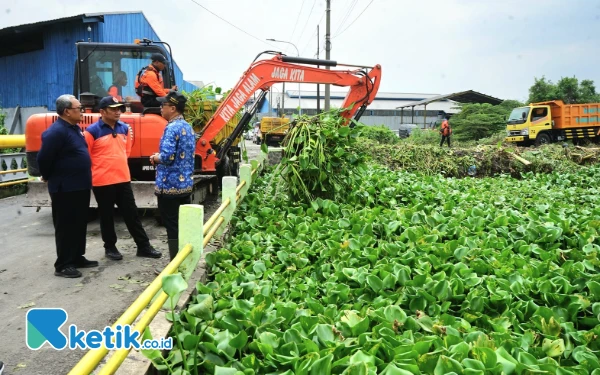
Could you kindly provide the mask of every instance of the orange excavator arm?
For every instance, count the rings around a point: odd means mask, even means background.
[[[262,90],[260,98],[264,96],[271,86],[277,83],[290,82],[331,84],[336,86],[351,87],[341,107],[343,111],[340,115],[349,121],[360,110],[359,116],[367,105],[373,101],[379,88],[381,75],[381,65],[352,70],[331,70],[298,64],[304,64],[328,66],[348,66],[329,60],[320,60],[286,56],[278,54],[271,59],[258,61],[252,64],[216,111],[200,133],[200,137],[196,147],[196,154],[201,155],[203,160],[202,165],[202,171],[212,171],[223,153],[216,154],[212,147],[211,142],[215,137],[256,91]],[[255,113],[246,113],[247,122]],[[243,118],[240,123],[244,122]]]

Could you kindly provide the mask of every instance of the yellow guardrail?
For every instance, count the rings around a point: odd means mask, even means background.
[[[17,173],[26,172],[29,170],[26,168],[22,168],[24,169],[16,169],[12,170],[0,171],[0,175],[6,174]]]
[[[162,289],[162,277],[175,273],[187,257],[192,254],[193,248],[191,244],[187,244],[167,266],[117,320],[113,325],[113,329],[118,325],[132,324],[155,296],[160,292],[158,296],[147,309],[133,329],[141,335],[164,305],[168,298],[167,294]],[[225,212],[232,204],[231,198],[226,198],[215,212],[203,226],[203,247],[208,245],[217,232],[230,218],[226,217]],[[106,347],[88,351],[76,365],[70,370],[69,375],[89,375],[97,366],[109,351]],[[131,349],[121,349],[116,351],[98,373],[100,375],[114,374],[119,368],[128,355]],[[249,187],[253,177],[259,170],[260,162],[256,167],[246,172],[249,179],[245,179],[235,188],[236,204],[242,198],[244,189]]]
[[[25,146],[25,135],[0,135],[0,149],[9,148],[24,148]]]
[[[174,273],[184,260],[192,251],[192,246],[187,244],[177,255],[131,305],[117,320],[112,327],[114,330],[117,325],[121,326],[133,323],[135,320],[162,287],[162,277]],[[78,364],[68,373],[71,375],[75,375],[90,374],[97,366],[102,359],[108,354],[109,350],[103,346],[101,348],[88,351],[82,358]]]
[[[0,187],[4,187],[8,186],[15,185],[28,182],[29,180],[29,178],[25,179],[18,180],[2,183],[0,183]]]

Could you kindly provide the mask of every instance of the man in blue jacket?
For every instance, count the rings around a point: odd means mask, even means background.
[[[193,188],[193,182],[195,139],[193,129],[183,118],[186,102],[185,96],[173,89],[165,96],[157,99],[161,104],[161,114],[168,122],[159,145],[159,152],[149,157],[152,165],[158,164],[157,168],[155,192],[161,217],[167,232],[169,252],[171,260],[175,257],[179,249],[178,236],[178,229],[179,207],[184,204],[189,204],[191,200],[191,195]]]
[[[57,259],[54,265],[56,276],[71,278],[82,277],[82,273],[75,268],[86,268],[98,266],[98,262],[89,260],[84,257],[86,244],[87,218],[92,184],[91,167],[91,161],[84,135],[81,128],[77,125],[81,119],[81,111],[82,107],[79,101],[72,95],[63,95],[56,99],[56,111],[59,117],[47,130],[42,133],[42,145],[37,157],[40,172],[43,180],[47,182],[52,204],[52,216],[55,229],[55,236]]]

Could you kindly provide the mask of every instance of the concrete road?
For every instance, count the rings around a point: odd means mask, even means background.
[[[26,346],[26,312],[31,307],[64,308],[68,314],[68,320],[63,329],[74,323],[80,330],[102,329],[112,324],[156,276],[153,270],[164,267],[168,262],[168,253],[165,229],[157,223],[151,213],[142,218],[142,222],[154,247],[163,253],[161,260],[135,257],[136,247],[119,215],[116,219],[116,230],[119,239],[117,245],[125,258],[119,262],[105,258],[98,220],[88,223],[86,258],[100,261],[99,268],[81,269],[83,278],[69,279],[53,276],[56,257],[53,226],[50,208],[42,208],[38,213],[35,208],[23,207],[24,195],[0,200],[0,360],[7,366],[4,375],[21,374],[66,374],[85,353],[80,350],[69,350],[57,351],[46,345],[35,352]],[[212,196],[205,204],[205,221],[219,207],[219,197]],[[255,158],[261,150],[259,146],[246,142],[249,159]]]

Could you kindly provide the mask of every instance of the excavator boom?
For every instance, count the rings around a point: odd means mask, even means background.
[[[381,65],[376,65],[368,71],[363,69],[349,70],[331,70],[303,65],[302,64],[333,66],[337,65],[336,61],[310,59],[286,56],[278,54],[271,59],[257,61],[252,64],[201,131],[199,140],[196,147],[196,154],[203,155],[202,170],[207,171],[214,170],[219,158],[212,148],[211,142],[215,137],[256,91],[261,90],[263,95],[276,83],[291,82],[329,84],[345,87],[351,87],[342,105],[343,110],[341,116],[349,121],[359,109],[363,109],[374,100],[380,84],[381,74]]]

